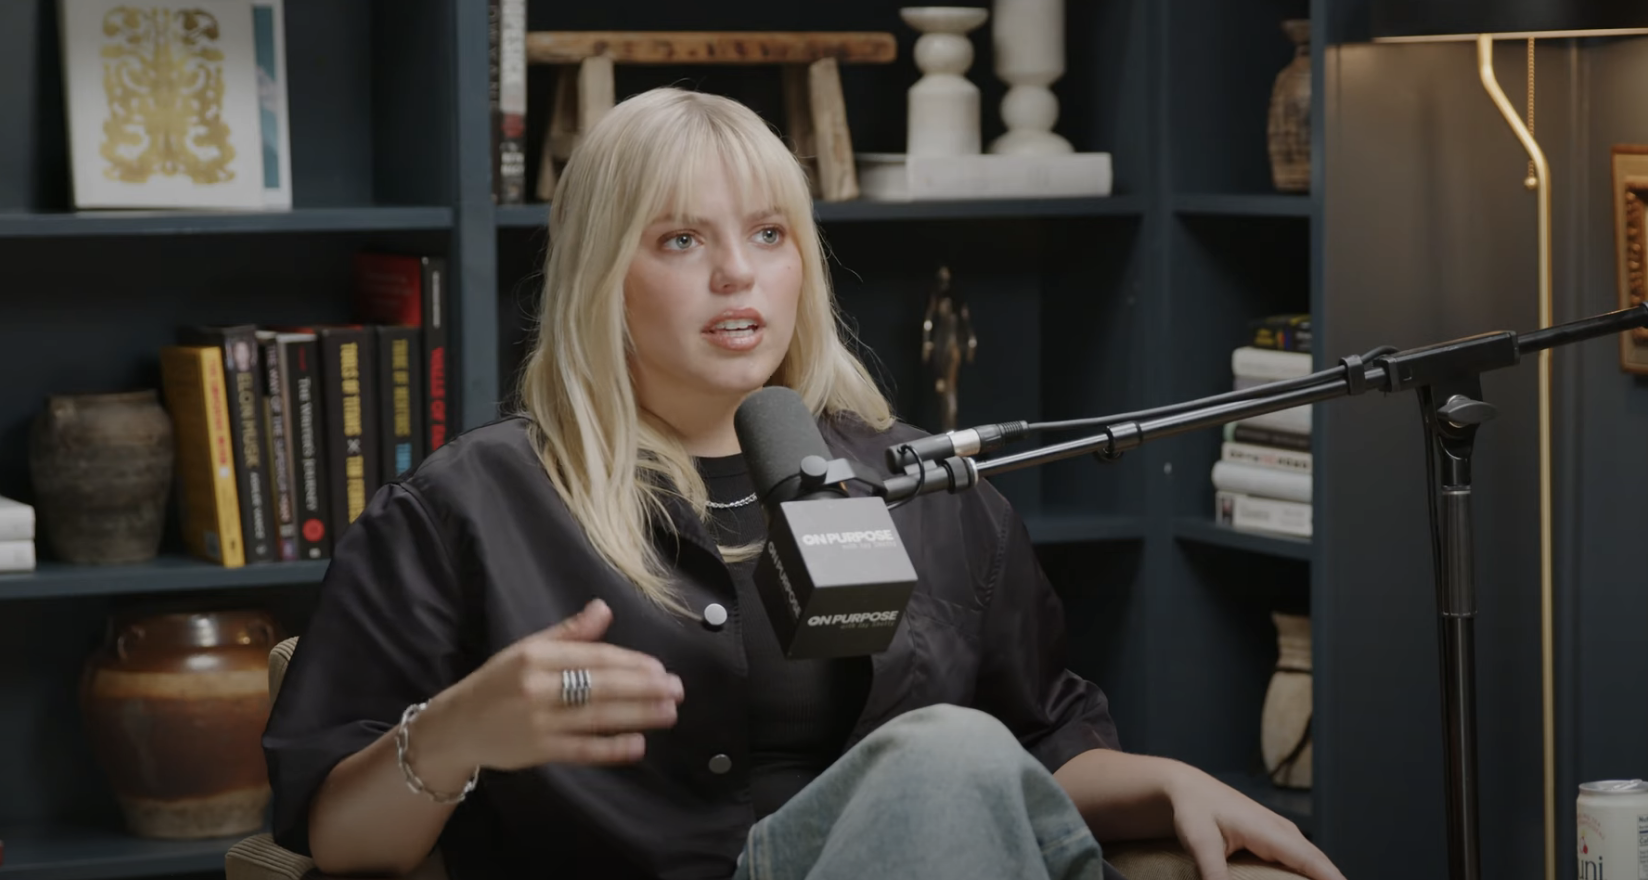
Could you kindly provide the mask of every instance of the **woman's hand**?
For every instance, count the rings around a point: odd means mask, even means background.
[[[429,708],[413,722],[414,764],[422,776],[428,763],[430,773],[463,782],[475,766],[511,770],[547,763],[612,764],[635,762],[644,755],[644,730],[673,727],[683,694],[681,681],[652,656],[598,641],[611,623],[612,611],[597,599],[571,618],[519,641],[490,658],[484,665],[430,701]],[[587,703],[573,707],[562,702],[562,671],[589,669],[591,686]]]
[[[1343,876],[1319,849],[1310,843],[1293,823],[1268,810],[1227,785],[1187,765],[1165,787],[1172,808],[1174,829],[1181,843],[1196,862],[1202,880],[1229,880],[1228,857],[1244,849],[1263,859],[1283,865],[1315,880],[1344,880]]]

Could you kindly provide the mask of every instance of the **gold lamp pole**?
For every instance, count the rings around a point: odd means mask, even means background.
[[[1554,720],[1552,510],[1550,402],[1551,352],[1546,348],[1538,353],[1538,428],[1539,448],[1542,678],[1545,848],[1545,875],[1548,880],[1555,880],[1556,834]],[[1524,124],[1497,81],[1493,65],[1493,34],[1478,34],[1477,39],[1478,66],[1482,84],[1528,154],[1534,171],[1531,179],[1537,200],[1538,270],[1538,322],[1541,329],[1552,326],[1552,299],[1550,181],[1546,158],[1528,126]],[[1530,72],[1528,100],[1532,108],[1533,80]],[[1530,37],[1530,71],[1532,63],[1532,41]]]

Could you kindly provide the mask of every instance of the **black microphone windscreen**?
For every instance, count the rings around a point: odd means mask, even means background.
[[[756,491],[765,505],[794,499],[799,481],[799,470],[802,459],[813,454],[829,460],[831,455],[818,429],[813,415],[795,391],[784,386],[768,386],[754,392],[742,402],[735,414],[735,430]],[[772,495],[777,489],[779,497]]]

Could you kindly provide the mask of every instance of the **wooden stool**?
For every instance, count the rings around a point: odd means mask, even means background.
[[[813,196],[831,202],[855,199],[859,195],[852,145],[839,76],[840,63],[887,63],[896,59],[897,45],[891,32],[539,32],[526,34],[526,63],[559,66],[552,111],[545,131],[536,196],[545,202],[552,197],[558,174],[580,137],[615,104],[614,64],[779,65],[782,69],[787,131],[792,149],[807,167]]]

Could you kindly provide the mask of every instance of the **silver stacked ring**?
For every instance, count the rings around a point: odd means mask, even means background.
[[[571,669],[562,671],[562,703],[571,706],[581,706],[588,702],[590,695],[592,683],[591,675],[588,669]]]

